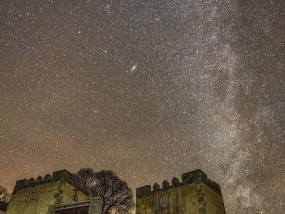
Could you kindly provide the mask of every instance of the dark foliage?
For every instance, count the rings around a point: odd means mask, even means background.
[[[116,173],[110,170],[102,170],[98,172],[94,172],[91,168],[84,168],[79,170],[78,175],[83,181],[88,186],[102,198],[103,202],[102,210],[101,214],[108,214],[114,212],[120,214],[129,214],[135,206],[133,196],[132,190],[128,186],[126,182],[120,179]]]
[[[90,187],[93,185],[95,178],[95,173],[93,169],[89,168],[84,168],[80,169],[77,173],[77,178],[81,180],[80,181],[82,184],[87,186]]]

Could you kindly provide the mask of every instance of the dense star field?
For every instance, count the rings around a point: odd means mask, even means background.
[[[214,0],[86,0],[82,1],[60,0],[32,0],[26,1],[0,0],[0,141],[1,163],[0,184],[12,190],[16,180],[41,175],[65,168],[73,172],[82,167],[114,170],[134,188],[162,181],[198,168],[202,169],[209,177],[221,185],[227,214],[242,214],[283,214],[285,209],[285,27],[285,0],[224,0],[220,1]]]

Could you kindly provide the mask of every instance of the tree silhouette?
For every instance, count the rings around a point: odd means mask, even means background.
[[[80,169],[77,173],[77,177],[81,180],[80,181],[82,184],[88,186],[86,187],[91,187],[93,182],[94,182],[95,178],[95,173],[93,169],[91,168],[84,168]]]
[[[102,170],[98,172],[93,172],[92,175],[90,168],[84,168],[79,170],[78,177],[84,181],[81,182],[88,184],[89,188],[98,194],[103,200],[103,204],[101,214],[109,214],[114,212],[120,214],[130,214],[135,205],[134,203],[133,194],[131,190],[126,182],[120,179],[116,173],[110,170]]]

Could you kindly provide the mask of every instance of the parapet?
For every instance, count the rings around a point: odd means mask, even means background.
[[[151,186],[149,185],[147,185],[136,189],[136,196],[139,197],[150,195],[152,193],[151,188]],[[155,189],[154,190],[155,192]]]
[[[32,178],[28,179],[24,179],[16,181],[16,184],[14,188],[13,195],[18,190],[39,185],[48,183],[56,181],[64,181],[71,184],[73,186],[77,189],[85,193],[85,194],[89,194],[90,191],[88,187],[87,186],[83,186],[81,182],[77,179],[76,179],[75,175],[64,169],[64,170],[57,171],[53,172],[52,177],[50,174],[46,174],[44,177],[40,176],[39,175],[36,179]]]
[[[148,196],[156,193],[159,192],[167,191],[167,190],[184,186],[194,183],[195,184],[204,183],[210,188],[218,194],[221,195],[221,187],[215,182],[208,179],[206,174],[205,174],[202,170],[199,169],[192,171],[181,175],[182,181],[181,183],[177,177],[173,177],[171,184],[173,185],[170,185],[168,181],[164,180],[162,184],[162,188],[160,188],[160,185],[156,183],[153,186],[153,188],[149,185],[144,186],[136,189],[136,197],[139,198],[146,196]]]

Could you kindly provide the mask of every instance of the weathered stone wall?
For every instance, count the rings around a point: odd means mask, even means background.
[[[80,202],[88,200],[88,191],[82,187],[77,184],[72,174],[65,170],[61,170],[53,173],[53,176],[47,175],[43,178],[40,175],[36,180],[32,178],[29,180],[24,179],[24,180],[17,181],[6,214],[49,214],[48,210],[52,210],[53,206],[73,203],[74,201]]]
[[[195,170],[195,171],[183,174],[181,184],[178,178],[173,178],[171,186],[168,181],[163,181],[161,189],[158,184],[154,184],[152,189],[149,185],[137,189],[136,212],[138,214],[225,214],[225,210],[221,193],[221,189],[219,185],[212,181],[208,179],[206,175],[200,170]]]
[[[222,196],[218,195],[210,188],[206,185],[204,185],[205,197],[206,206],[207,210],[207,214],[226,214],[224,204]]]
[[[55,204],[55,200],[54,196],[58,190],[58,187],[60,182],[58,181],[53,181],[55,182],[50,182],[45,184],[39,185],[33,187],[29,187],[19,190],[14,194],[13,194],[10,202],[8,207],[7,214],[15,214],[19,213],[24,214],[47,214],[48,208],[48,207],[53,205]],[[33,191],[37,193],[37,198],[35,199],[31,199],[30,197]]]

